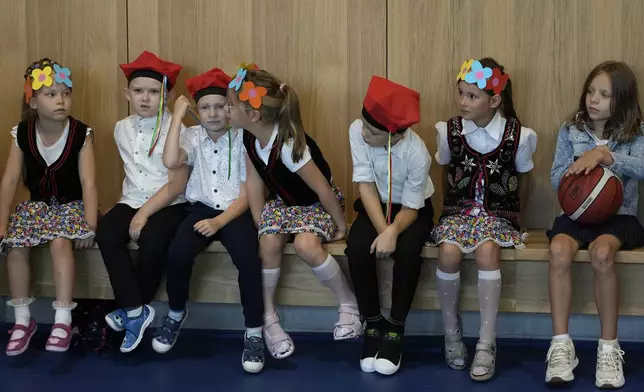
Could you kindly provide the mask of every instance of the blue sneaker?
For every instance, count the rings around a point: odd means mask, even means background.
[[[143,338],[144,332],[151,324],[155,315],[155,311],[150,305],[144,305],[141,315],[136,318],[130,318],[126,317],[124,323],[125,337],[120,348],[121,353],[129,353],[137,347]]]
[[[106,315],[105,318],[107,325],[115,331],[120,332],[124,330],[124,321],[127,317],[127,312],[123,309],[118,309]]]
[[[166,353],[172,349],[177,340],[181,328],[187,317],[187,310],[185,310],[181,321],[177,321],[167,316],[163,319],[163,324],[158,334],[152,339],[152,348],[158,353]]]

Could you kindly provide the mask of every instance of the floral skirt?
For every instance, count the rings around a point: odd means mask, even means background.
[[[259,222],[259,236],[266,234],[288,234],[311,233],[315,234],[320,237],[325,241],[329,241],[334,238],[337,233],[337,227],[331,216],[324,210],[320,202],[314,204],[309,206],[288,206],[280,198],[267,201],[262,211]],[[344,196],[336,184],[332,182],[331,186],[344,211]]]
[[[525,248],[523,241],[528,233],[523,234],[516,230],[509,221],[505,219],[487,215],[472,216],[468,215],[451,215],[442,218],[432,231],[433,246],[442,243],[446,243],[458,246],[463,253],[471,253],[486,241],[492,241],[503,247]]]
[[[66,238],[71,240],[88,238],[95,235],[84,218],[84,209],[82,201],[75,201],[64,204],[58,204],[55,199],[48,204],[44,202],[27,201],[18,205],[15,212],[10,218],[6,234],[0,243],[0,251],[5,252],[14,247],[32,247],[47,243],[57,238]]]

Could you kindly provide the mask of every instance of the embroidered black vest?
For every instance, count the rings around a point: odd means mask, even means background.
[[[474,200],[476,183],[479,175],[483,175],[485,184],[483,203],[487,211],[492,215],[507,219],[512,223],[515,228],[520,229],[519,222],[520,203],[518,189],[518,174],[515,163],[515,158],[520,139],[521,125],[516,118],[507,119],[505,128],[501,142],[497,148],[486,154],[481,154],[468,145],[462,131],[462,117],[454,117],[447,122],[447,136],[451,154],[451,160],[448,167],[448,189],[445,197],[442,216],[457,214],[467,207],[467,202]]]
[[[79,175],[78,163],[80,151],[85,143],[87,126],[81,122],[69,116],[69,131],[63,152],[57,160],[48,166],[38,150],[36,139],[36,120],[19,122],[17,133],[17,142],[23,153],[24,161],[24,182],[30,193],[30,199],[34,201],[42,201],[48,203],[53,196],[61,203],[66,203],[82,199],[82,188]]]
[[[269,191],[269,200],[274,199],[278,196],[289,206],[309,206],[319,201],[317,194],[306,184],[299,175],[290,171],[282,162],[278,155],[280,154],[282,145],[275,144],[272,148],[269,157],[268,164],[264,163],[256,151],[255,146],[256,138],[249,132],[244,129],[243,141],[250,160],[267,187]],[[330,184],[331,182],[331,170],[316,142],[307,134],[305,134],[307,143],[313,161]]]

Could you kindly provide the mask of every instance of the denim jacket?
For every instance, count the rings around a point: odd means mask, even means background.
[[[644,180],[644,123],[640,128],[640,133],[633,138],[630,143],[618,143],[611,140],[606,147],[610,148],[614,163],[606,167],[612,171],[621,179],[624,186],[624,201],[617,214],[637,216],[638,196],[638,181]],[[551,171],[551,181],[553,188],[557,190],[562,177],[573,162],[585,152],[593,149],[597,146],[595,140],[587,130],[578,130],[573,124],[563,124],[559,131],[553,165]]]

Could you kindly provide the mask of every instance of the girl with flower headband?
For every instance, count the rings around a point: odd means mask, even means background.
[[[462,326],[458,311],[460,287],[460,265],[463,254],[474,252],[478,269],[478,291],[481,319],[480,335],[470,372],[472,380],[481,381],[490,379],[495,373],[496,348],[495,335],[501,288],[500,247],[524,247],[520,223],[521,206],[525,201],[527,180],[524,175],[533,168],[532,156],[536,148],[537,135],[533,130],[522,126],[514,110],[512,98],[512,83],[504,68],[491,58],[465,61],[457,78],[457,104],[460,115],[436,124],[438,150],[435,157],[438,164],[445,166],[444,173],[446,178],[443,212],[439,222],[432,231],[433,240],[439,245],[437,276],[437,291],[439,291],[445,331],[445,355],[448,365],[455,370],[467,367],[467,351],[462,340]]]
[[[594,271],[596,304],[601,328],[597,351],[595,384],[598,388],[615,389],[624,386],[623,352],[617,339],[619,300],[619,285],[615,262],[617,251],[640,247],[644,242],[644,229],[638,219],[638,185],[644,178],[644,124],[638,98],[637,80],[629,66],[623,62],[607,61],[596,66],[588,75],[582,89],[577,108],[570,118],[563,123],[559,131],[551,173],[552,187],[557,190],[563,176],[582,175],[601,165],[613,172],[622,180],[624,188],[623,201],[617,214],[600,224],[584,224],[565,215],[558,216],[547,234],[550,240],[549,287],[553,332],[553,337],[547,355],[546,383],[568,383],[574,379],[573,371],[579,362],[568,329],[573,287],[572,282],[571,266],[575,253],[582,248],[588,249]]]
[[[308,264],[321,282],[332,290],[340,303],[339,318],[334,330],[334,339],[339,340],[357,337],[363,331],[356,300],[337,262],[322,246],[322,242],[342,239],[346,231],[342,202],[343,197],[332,178],[330,168],[314,140],[306,134],[301,117],[298,97],[293,88],[282,83],[274,76],[254,66],[239,69],[236,76],[229,85],[229,114],[231,127],[245,129],[244,139],[247,171],[246,190],[252,215],[259,229],[260,254],[263,265],[263,284],[265,308],[264,319],[264,337],[271,356],[279,359],[289,357],[294,351],[294,343],[282,328],[274,304],[274,297],[280,274],[280,267],[283,247],[293,236],[296,253]]]
[[[46,351],[63,352],[68,350],[72,335],[71,325],[72,317],[71,312],[75,307],[72,296],[74,277],[74,249],[91,248],[97,224],[98,207],[93,146],[93,130],[86,125],[70,116],[72,83],[70,70],[49,59],[44,58],[30,65],[25,73],[23,120],[10,132],[14,138],[0,187],[0,251],[7,251],[7,265],[11,299],[6,303],[14,308],[15,322],[6,350],[7,356],[21,355],[28,347],[38,325],[31,317],[29,306],[34,300],[29,294],[29,254],[32,247],[49,243],[56,286],[56,299],[53,303],[55,321],[46,344]],[[30,194],[29,200],[18,205],[14,214],[9,217],[10,209],[21,176]]]

